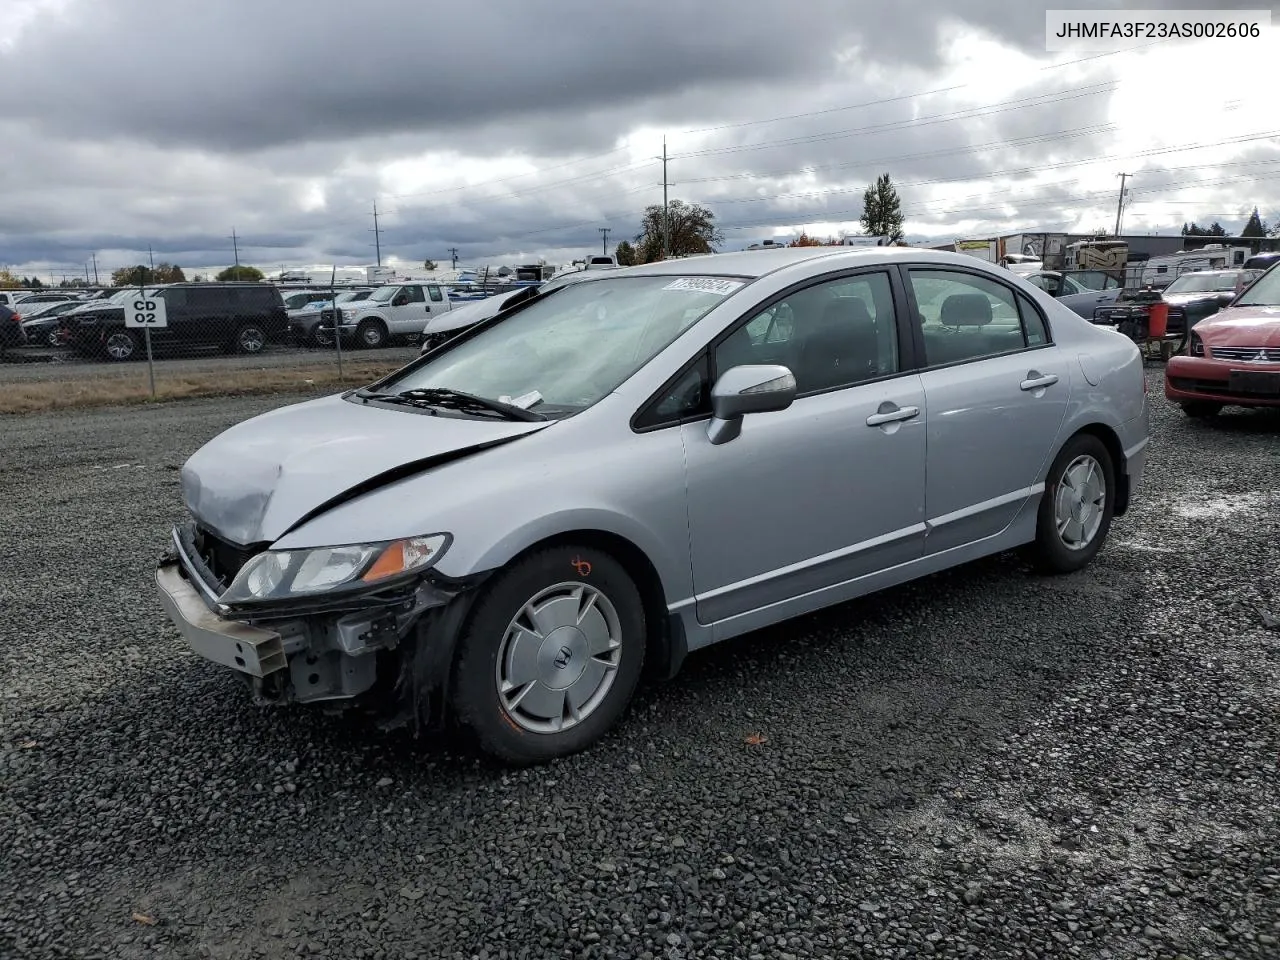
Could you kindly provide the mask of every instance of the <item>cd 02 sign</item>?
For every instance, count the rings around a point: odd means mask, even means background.
[[[166,306],[164,299],[153,296],[144,296],[140,293],[126,301],[124,309],[125,326],[129,328],[154,329],[167,327]]]

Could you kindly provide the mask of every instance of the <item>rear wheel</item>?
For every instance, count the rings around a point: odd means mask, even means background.
[[[1030,547],[1031,558],[1038,569],[1046,573],[1068,573],[1082,569],[1097,555],[1107,536],[1114,512],[1115,496],[1115,468],[1104,444],[1096,436],[1080,434],[1069,440],[1054,460],[1039,507],[1036,538]]]
[[[504,762],[521,765],[546,761],[580,751],[599,740],[622,715],[634,692],[642,671],[646,642],[646,621],[639,591],[622,566],[610,555],[591,548],[564,546],[533,553],[498,575],[485,590],[461,639],[453,689],[453,707],[460,722],[473,735],[484,752]]]
[[[266,335],[260,326],[249,324],[240,327],[237,331],[234,342],[234,348],[238,353],[254,355],[262,352],[266,344]]]
[[[122,330],[111,333],[103,343],[103,350],[109,359],[115,361],[126,361],[132,359],[138,351],[137,339],[130,331]]]
[[[1221,412],[1223,405],[1218,403],[1203,401],[1189,401],[1181,404],[1182,409],[1186,416],[1195,419],[1208,419],[1216,416]]]
[[[369,349],[377,349],[386,345],[388,337],[387,329],[380,320],[366,320],[359,324],[356,334],[358,341],[362,347]]]

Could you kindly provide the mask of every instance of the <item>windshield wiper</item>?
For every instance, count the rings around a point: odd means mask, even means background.
[[[355,395],[361,399],[451,409],[469,413],[496,413],[509,420],[532,422],[548,419],[540,414],[514,405],[448,388],[419,388],[393,393],[383,393],[359,389]]]

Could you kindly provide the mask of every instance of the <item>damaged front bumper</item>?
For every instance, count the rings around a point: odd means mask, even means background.
[[[423,663],[449,662],[459,617],[445,615],[470,585],[437,581],[422,575],[389,587],[331,598],[320,597],[251,610],[229,608],[218,601],[220,583],[199,554],[189,526],[175,528],[171,548],[161,559],[154,576],[164,610],[193,651],[206,659],[237,672],[251,688],[255,701],[261,704],[328,702],[347,706],[382,685],[393,693],[392,703],[417,705],[426,688],[442,685],[444,677],[424,676]]]

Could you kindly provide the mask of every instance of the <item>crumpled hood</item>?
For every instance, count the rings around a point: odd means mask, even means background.
[[[1280,347],[1280,307],[1255,306],[1242,306],[1224,309],[1195,325],[1195,332],[1210,346]]]
[[[300,520],[359,485],[373,483],[386,474],[389,480],[431,467],[432,463],[547,428],[554,422],[515,422],[436,416],[349,402],[335,396],[288,406],[237,424],[207,443],[188,459],[181,472],[182,496],[192,516],[224,537],[241,545],[275,541]]]

